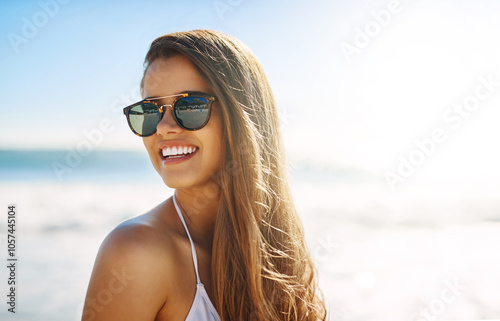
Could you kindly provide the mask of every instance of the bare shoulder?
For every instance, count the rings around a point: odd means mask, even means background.
[[[170,235],[167,225],[159,223],[154,217],[154,209],[152,212],[127,220],[118,225],[114,230],[110,232],[101,245],[100,251],[115,253],[120,259],[124,256],[128,258],[143,259],[147,262],[152,260],[157,261],[162,258],[162,255],[168,254]]]
[[[170,292],[171,273],[173,266],[172,254],[173,248],[168,231],[156,221],[152,212],[126,221],[117,226],[103,241],[96,258],[86,297],[82,320],[92,320],[96,321],[105,320],[155,320],[155,316],[165,303]]]

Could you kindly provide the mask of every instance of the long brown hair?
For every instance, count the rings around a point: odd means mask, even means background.
[[[326,308],[318,290],[315,268],[305,242],[302,223],[295,209],[287,181],[283,147],[279,130],[279,120],[273,95],[261,65],[250,50],[236,39],[219,32],[207,30],[172,33],[158,38],[153,41],[145,59],[145,72],[154,59],[182,55],[188,58],[198,70],[213,91],[221,109],[223,124],[223,161],[216,180],[220,186],[220,203],[215,226],[211,266],[215,294],[214,303],[222,320],[326,320]]]

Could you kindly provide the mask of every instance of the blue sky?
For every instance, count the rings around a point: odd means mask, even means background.
[[[44,2],[30,1],[2,3],[1,28],[3,36],[0,43],[3,58],[1,67],[2,75],[0,82],[4,99],[1,108],[8,112],[9,122],[4,118],[1,134],[0,146],[39,147],[62,147],[78,138],[78,133],[83,129],[92,127],[92,123],[104,116],[117,116],[113,113],[109,115],[109,105],[116,99],[128,94],[139,81],[142,71],[142,63],[149,45],[154,38],[173,31],[201,28],[216,29],[238,37],[254,50],[268,70],[275,69],[276,74],[295,68],[298,60],[290,43],[299,26],[295,22],[299,21],[304,2],[289,3],[285,6],[264,2],[258,3],[246,1],[233,5],[226,1],[189,1],[183,2],[161,1],[68,1],[64,4],[49,0]],[[33,32],[34,36],[30,38],[23,36],[23,30],[32,30],[25,25],[34,24],[47,10],[40,3],[57,3],[55,14]],[[27,42],[12,42],[12,34],[20,36]],[[111,142],[98,147],[113,147]],[[118,125],[121,133],[124,123]],[[22,122],[23,130],[19,132],[19,126]]]
[[[95,133],[103,120],[109,122],[112,128],[93,144],[94,149],[142,149],[142,141],[129,132],[121,108],[134,100],[141,75],[144,56],[152,40],[168,32],[202,28],[215,29],[237,37],[252,49],[262,63],[274,90],[280,112],[288,154],[298,162],[311,162],[320,166],[346,166],[362,168],[381,176],[388,171],[397,173],[402,161],[423,152],[415,141],[426,141],[436,129],[444,129],[447,140],[436,147],[420,164],[416,177],[451,178],[460,172],[461,177],[477,178],[498,177],[500,157],[497,147],[500,88],[496,88],[456,129],[442,118],[454,104],[466,102],[485,78],[500,79],[499,4],[493,0],[469,1],[438,0],[432,1],[271,1],[228,0],[214,1],[67,1],[37,1],[3,1],[0,5],[0,97],[0,148],[33,149],[73,149],[88,138],[84,133]],[[23,43],[12,41],[17,36],[25,38]]]

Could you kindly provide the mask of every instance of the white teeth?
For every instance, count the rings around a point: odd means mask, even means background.
[[[184,146],[172,146],[174,147],[169,147],[162,149],[162,155],[165,157],[175,156],[179,155],[179,157],[182,155],[188,155],[196,151],[197,149],[196,147],[188,146],[190,147]]]

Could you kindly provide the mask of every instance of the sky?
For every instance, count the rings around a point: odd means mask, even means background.
[[[0,149],[76,149],[87,141],[96,150],[143,150],[141,139],[132,134],[121,111],[123,107],[140,99],[137,89],[143,70],[144,57],[152,40],[170,32],[194,29],[213,29],[232,35],[246,44],[262,63],[275,94],[288,156],[295,166],[312,166],[320,168],[353,168],[368,172],[397,186],[408,180],[437,181],[482,181],[495,184],[500,176],[500,153],[498,147],[500,110],[498,106],[500,97],[500,3],[496,1],[418,0],[394,1],[259,1],[255,0],[185,1],[112,1],[43,0],[39,1],[0,1]]]

